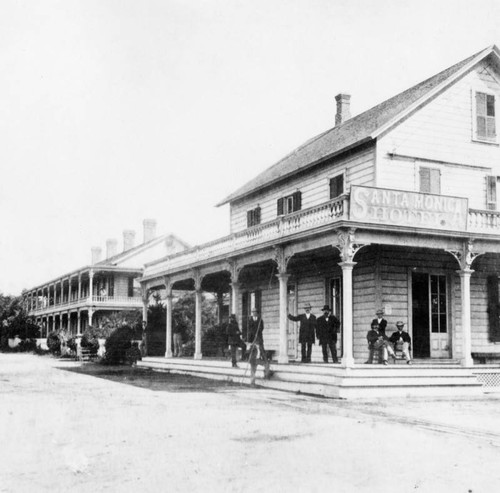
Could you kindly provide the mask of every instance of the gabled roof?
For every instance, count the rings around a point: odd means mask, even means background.
[[[289,177],[297,172],[302,171],[342,152],[374,139],[383,132],[400,121],[416,108],[429,101],[438,92],[464,75],[483,59],[494,52],[500,59],[500,49],[493,45],[456,64],[426,80],[333,128],[311,139],[221,201],[217,206],[240,199],[263,188]]]
[[[140,253],[149,248],[166,241],[169,239],[175,240],[182,245],[187,249],[191,246],[176,236],[172,234],[166,234],[155,238],[145,243],[141,244],[103,260],[93,265],[98,267],[103,266],[109,266],[116,265]]]

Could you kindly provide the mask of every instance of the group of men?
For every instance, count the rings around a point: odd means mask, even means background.
[[[391,356],[395,361],[397,358],[395,351],[396,348],[401,349],[402,354],[408,365],[411,364],[410,350],[411,346],[411,338],[409,334],[404,331],[404,324],[401,320],[396,323],[397,330],[389,337],[385,333],[387,325],[387,321],[383,318],[384,310],[377,310],[376,314],[377,318],[373,319],[371,323],[371,329],[367,332],[367,337],[369,353],[369,358],[365,363],[369,364],[373,363],[375,353],[378,352],[379,363],[388,365],[388,356]]]
[[[322,307],[323,316],[317,317],[311,313],[312,306],[308,303],[304,305],[304,313],[296,316],[288,314],[288,319],[299,323],[299,342],[301,346],[301,363],[311,363],[312,346],[317,338],[322,348],[323,361],[328,364],[330,352],[333,363],[338,363],[336,344],[337,340],[337,335],[340,330],[340,320],[332,314],[330,307],[326,305]],[[388,321],[383,318],[384,310],[376,310],[377,318],[372,320],[370,329],[367,334],[369,357],[366,363],[373,363],[374,355],[378,351],[380,363],[387,365],[389,356],[396,360],[395,348],[401,351],[404,359],[411,365],[410,349],[411,345],[411,339],[408,333],[404,331],[404,324],[401,320],[396,323],[397,330],[389,338],[385,333]],[[251,344],[249,352],[250,359],[255,359],[258,350],[265,365],[269,365],[264,345],[263,335],[264,323],[257,309],[253,309],[247,326],[248,332],[248,340]],[[227,327],[228,343],[231,347],[231,358],[233,367],[237,367],[236,353],[238,346],[242,351],[242,359],[246,359],[247,346],[241,337],[241,333],[235,315],[231,315]]]

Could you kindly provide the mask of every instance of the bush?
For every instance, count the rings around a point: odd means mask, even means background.
[[[106,340],[105,345],[106,352],[104,358],[104,364],[125,364],[127,361],[128,352],[132,347],[132,341],[134,334],[134,330],[130,327],[125,325],[114,330]]]
[[[36,339],[24,339],[26,340],[21,340],[21,341],[17,347],[18,352],[35,352],[37,348],[37,344]]]
[[[82,333],[81,344],[82,349],[86,349],[90,351],[91,354],[97,354],[99,347],[99,342],[97,334],[95,330],[90,326]]]
[[[54,354],[56,354],[60,353],[61,346],[61,342],[59,334],[56,332],[50,332],[47,337],[47,346],[50,352]]]
[[[71,337],[67,340],[66,344],[68,348],[69,349],[73,352],[76,353],[77,349],[76,337]]]
[[[215,325],[208,328],[204,332],[202,338],[202,354],[205,356],[222,356],[227,346],[227,338],[225,326],[221,325]]]

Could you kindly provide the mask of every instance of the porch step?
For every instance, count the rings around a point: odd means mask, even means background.
[[[468,395],[482,393],[482,386],[470,370],[456,365],[433,367],[429,365],[397,366],[360,365],[350,369],[344,369],[340,365],[314,364],[301,365],[295,364],[281,365],[271,363],[271,369],[274,373],[271,379],[265,381],[262,366],[257,367],[257,382],[259,386],[281,390],[337,398],[353,398],[418,395]],[[230,361],[216,360],[197,360],[185,358],[171,359],[148,357],[138,362],[138,366],[171,373],[184,374],[245,384],[249,384],[250,370],[248,363],[240,362],[238,368],[232,368]]]

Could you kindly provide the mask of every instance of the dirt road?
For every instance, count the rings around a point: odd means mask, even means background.
[[[477,399],[401,399],[346,402],[236,386],[184,377],[145,373],[139,370],[86,366],[45,357],[17,354],[0,354],[0,492],[91,491],[130,492],[244,492],[248,491],[303,492],[500,492],[500,397],[491,396]]]

